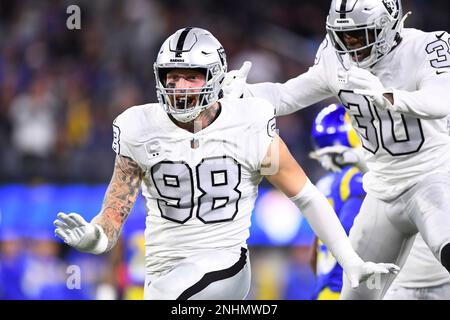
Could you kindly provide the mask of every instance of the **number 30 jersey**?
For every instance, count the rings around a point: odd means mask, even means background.
[[[401,112],[391,112],[382,110],[374,106],[367,97],[355,94],[347,81],[347,70],[350,64],[347,56],[342,56],[341,62],[327,36],[319,48],[314,65],[305,73],[282,84],[265,83],[247,86],[246,96],[256,96],[268,99],[275,105],[278,115],[288,114],[332,96],[339,98],[345,107],[353,126],[362,142],[369,170],[363,177],[364,188],[368,193],[382,200],[394,199],[405,190],[423,178],[424,174],[436,172],[448,172],[450,168],[450,138],[448,134],[446,117],[450,112],[450,39],[448,33],[441,31],[428,33],[415,29],[407,29],[402,30],[402,40],[394,50],[374,65],[370,71],[379,78],[385,88],[394,90],[394,106]]]
[[[249,236],[250,218],[257,195],[258,185],[262,178],[260,171],[262,162],[275,135],[275,111],[273,106],[265,100],[254,98],[246,99],[221,99],[221,112],[212,124],[196,133],[190,133],[174,124],[159,104],[148,104],[129,108],[116,118],[113,124],[114,135],[113,148],[117,154],[128,157],[136,161],[145,173],[141,188],[147,211],[145,235],[146,247],[146,267],[148,273],[163,272],[171,267],[181,259],[206,250],[238,249],[246,246],[246,241]]]

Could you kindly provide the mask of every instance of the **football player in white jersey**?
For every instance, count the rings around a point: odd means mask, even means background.
[[[403,267],[383,298],[385,300],[450,300],[450,277],[448,272],[435,257],[418,232],[404,266]],[[343,126],[333,130],[329,130],[336,124],[332,121],[331,112],[326,117],[319,114],[314,125],[314,133],[315,143],[321,143],[328,146],[315,150],[312,154],[313,158],[319,159],[323,168],[329,171],[337,172],[345,168],[357,168],[363,173],[367,172],[367,165],[365,159],[361,155],[361,150],[360,146],[353,148],[346,146],[350,141],[355,142],[351,134],[341,135],[347,129]],[[340,195],[333,195],[332,188],[327,187],[330,175],[337,177],[342,176],[334,173],[324,177],[317,185],[320,190],[325,190],[325,194],[335,208],[336,212],[340,214],[340,219],[344,227],[348,227],[353,222],[352,209],[359,210],[358,201],[354,196],[358,196],[358,171],[352,169],[353,179],[343,179],[348,186],[340,185],[340,191],[349,189],[350,193],[346,193],[352,203],[350,207],[342,207]],[[327,281],[331,286],[319,294],[318,299],[332,299],[336,297],[336,293],[331,290],[340,284],[334,277],[336,273],[320,278],[319,286]],[[336,144],[329,146],[330,142]],[[332,109],[334,105],[327,107]],[[336,182],[333,187],[336,189]],[[340,208],[340,212],[336,208]]]
[[[81,251],[99,254],[107,251],[114,246],[141,187],[148,212],[146,219],[146,278],[144,292],[145,299],[244,299],[250,287],[250,268],[246,240],[249,236],[250,218],[257,192],[258,185],[264,175],[296,204],[308,220],[319,237],[329,247],[351,280],[353,288],[373,274],[397,272],[399,267],[391,264],[377,264],[362,261],[352,248],[336,216],[328,202],[308,179],[275,132],[274,108],[268,101],[259,98],[219,100],[227,66],[224,50],[216,38],[207,31],[199,28],[186,28],[177,31],[163,43],[154,66],[159,103],[131,107],[117,117],[113,124],[114,132],[113,148],[117,154],[113,175],[105,196],[101,212],[89,223],[76,213],[60,213],[54,223],[56,227],[55,233],[68,244]]]
[[[439,262],[428,247],[419,233],[415,237],[412,247],[404,265],[383,298],[385,300],[450,300],[450,277],[448,272]],[[328,170],[336,170],[343,164],[357,166],[363,173],[367,172],[367,165],[365,160],[360,153],[360,147],[356,148],[350,148],[343,145],[336,145],[323,148],[314,152],[315,157],[329,156],[320,163]],[[329,135],[335,134],[335,132],[330,131]]]
[[[420,234],[417,234],[410,252],[406,261],[401,271],[392,283],[383,299],[388,300],[450,300],[450,277],[447,271],[434,256],[424,241]],[[450,135],[450,117],[448,117],[448,127]]]
[[[245,78],[249,68],[248,62],[240,71],[230,71],[224,82],[225,96],[263,97],[275,105],[277,115],[289,114],[329,97],[337,97],[345,107],[362,142],[369,171],[364,176],[363,181],[367,196],[350,234],[353,246],[364,259],[394,261],[398,264],[403,264],[414,240],[414,235],[419,232],[436,257],[446,269],[450,270],[450,158],[450,138],[448,134],[446,118],[450,113],[450,40],[448,32],[440,31],[427,33],[413,28],[402,28],[407,15],[403,16],[400,0],[332,0],[326,23],[327,35],[319,48],[314,65],[305,73],[283,84],[265,83],[245,86]],[[384,278],[378,291],[362,287],[352,291],[345,280],[341,299],[381,299],[395,276]]]

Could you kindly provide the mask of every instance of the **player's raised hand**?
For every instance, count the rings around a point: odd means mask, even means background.
[[[340,172],[342,167],[350,165],[358,167],[362,172],[368,171],[362,148],[360,147],[356,147],[354,148],[341,145],[338,145],[321,148],[309,153],[309,157],[313,159],[318,160],[325,169],[329,171],[336,172]]]
[[[392,110],[393,106],[389,100],[383,95],[386,93],[393,93],[384,87],[379,78],[367,70],[360,68],[356,67],[352,67],[348,72],[348,84],[353,87],[353,90],[355,94],[366,96],[375,106],[383,110]]]
[[[229,98],[238,98],[242,97],[248,74],[251,68],[252,64],[250,61],[245,61],[239,70],[233,70],[226,73],[224,80],[222,84],[222,88],[224,95],[224,97]]]
[[[99,225],[89,223],[80,215],[76,213],[71,213],[67,215],[61,212],[57,214],[57,218],[53,223],[56,228],[54,233],[63,240],[67,244],[82,252],[87,252],[97,254],[103,253],[107,249],[108,240],[102,229]]]
[[[364,262],[362,261],[357,263],[349,265],[344,268],[344,271],[350,282],[352,288],[357,288],[360,283],[366,280],[372,276],[376,274],[389,274],[387,273],[397,274],[400,269],[397,265],[389,263],[382,263]]]
[[[309,153],[309,157],[315,160],[317,160],[321,163],[322,167],[329,171],[336,172],[341,172],[341,166],[349,164],[354,164],[354,162],[358,159],[354,159],[355,161],[348,161],[353,159],[345,159],[345,154],[351,151],[352,148],[345,146],[339,145],[331,146],[318,149]]]

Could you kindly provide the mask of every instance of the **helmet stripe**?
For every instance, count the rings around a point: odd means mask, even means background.
[[[342,0],[339,11],[340,13],[340,17],[341,19],[345,19],[346,17],[346,13],[347,9],[346,11],[347,0]]]
[[[176,51],[177,53],[181,53],[183,50],[184,45],[186,38],[188,34],[192,28],[193,27],[188,27],[183,30],[178,40],[176,47]]]

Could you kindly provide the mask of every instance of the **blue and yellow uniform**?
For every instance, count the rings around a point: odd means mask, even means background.
[[[342,225],[347,234],[348,234],[353,224],[354,219],[358,213],[365,195],[362,184],[362,174],[356,166],[344,166],[334,163],[342,171],[329,173],[319,180],[316,185],[327,198],[337,214]],[[324,150],[328,147],[341,146],[351,148],[355,148],[359,146],[360,142],[354,130],[351,126],[348,115],[342,105],[332,104],[321,110],[315,119],[311,134],[314,146],[316,150]],[[342,268],[337,262],[325,245],[318,240],[317,247],[317,260],[316,265],[317,273],[316,286],[313,297],[314,299],[325,300],[339,299],[339,295],[342,287]],[[323,168],[330,170],[327,166]],[[332,157],[332,152],[328,156]]]
[[[347,234],[348,234],[355,218],[358,213],[364,197],[365,193],[362,187],[362,173],[355,167],[349,166],[343,168],[341,172],[328,174],[318,181],[317,186],[325,195],[335,210]],[[338,299],[342,286],[342,268],[337,262],[325,245],[319,240],[317,246],[317,278],[315,296],[318,300],[327,300]]]

